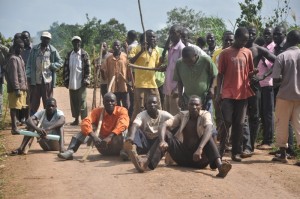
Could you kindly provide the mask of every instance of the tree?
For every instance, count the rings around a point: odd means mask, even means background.
[[[244,3],[239,2],[240,10],[241,8],[241,13],[240,17],[236,19],[236,24],[238,27],[242,26],[247,27],[253,25],[257,28],[258,32],[261,32],[263,28],[261,13],[261,11],[263,4],[262,0],[258,0],[256,4],[256,0],[245,0]]]
[[[210,16],[209,17],[205,15],[202,11],[196,11],[187,7],[183,7],[185,8],[175,8],[168,12],[167,11],[168,18],[167,23],[167,27],[160,30],[156,32],[159,38],[159,44],[162,46],[167,37],[168,33],[168,31],[172,25],[177,24],[189,29],[190,30],[192,39],[196,39],[196,37],[202,36],[209,32],[210,32],[214,33],[217,41],[220,45],[223,32],[226,30],[226,26],[221,18]]]

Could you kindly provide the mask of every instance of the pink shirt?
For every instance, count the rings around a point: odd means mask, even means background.
[[[176,88],[177,85],[177,81],[173,81],[174,72],[176,63],[179,58],[181,58],[182,54],[182,51],[185,46],[180,40],[176,45],[171,47],[168,52],[168,65],[165,74],[165,81],[163,89],[164,94],[169,95],[171,95],[172,91]]]
[[[263,76],[273,65],[273,63],[268,61],[266,58],[265,61],[266,65],[264,64],[262,60],[260,60],[257,67],[259,71],[257,75],[259,77]],[[259,82],[261,87],[272,86],[273,86],[273,79],[270,74],[268,77],[267,77],[263,80]],[[267,46],[266,47],[270,52],[274,53],[274,48],[276,44],[273,42],[272,42]]]

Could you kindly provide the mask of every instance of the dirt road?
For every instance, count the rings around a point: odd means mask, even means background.
[[[4,163],[5,165],[1,172],[5,185],[3,189],[5,198],[11,198],[15,199],[20,198],[47,198],[51,199],[80,198],[156,198],[189,198],[290,198],[300,198],[300,168],[289,164],[274,163],[270,161],[272,157],[263,151],[255,151],[259,154],[245,160],[241,163],[232,163],[233,167],[231,171],[225,179],[216,178],[217,171],[212,171],[208,168],[203,170],[198,170],[173,166],[167,168],[162,160],[157,170],[147,172],[142,174],[138,173],[130,162],[124,162],[120,161],[119,157],[104,157],[99,154],[96,149],[93,149],[88,161],[82,164],[77,160],[81,158],[87,147],[83,145],[76,154],[74,161],[61,161],[57,159],[57,152],[43,152],[35,141],[28,155],[18,156],[9,156]],[[70,114],[69,98],[67,89],[63,88],[55,88],[54,95],[58,102],[58,107],[65,113],[67,122],[65,129],[66,147],[67,147],[72,135],[79,131],[79,127],[72,127],[68,124],[73,121]],[[6,135],[5,136],[7,151],[14,149],[20,144],[22,137],[10,135],[10,130],[0,132]],[[91,106],[92,90],[89,90],[88,95],[89,108]]]

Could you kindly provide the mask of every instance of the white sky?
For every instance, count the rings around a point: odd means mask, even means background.
[[[0,32],[6,37],[13,37],[14,34],[26,30],[30,32],[33,37],[38,31],[47,30],[53,22],[58,21],[59,23],[74,24],[83,24],[87,21],[85,14],[88,13],[90,18],[95,17],[102,20],[102,24],[106,22],[111,18],[116,18],[120,23],[124,23],[128,30],[133,29],[142,32],[141,24],[139,15],[138,4],[138,0],[53,0],[49,1],[41,0],[0,0]],[[229,21],[234,23],[236,18],[240,16],[240,9],[238,3],[244,0],[141,0],[145,28],[148,29],[158,30],[165,26],[167,19],[167,12],[176,7],[182,7],[187,6],[197,11],[202,11],[208,16],[216,16],[223,18],[228,30],[234,30]],[[269,16],[273,15],[273,11],[277,6],[277,0],[264,0],[262,13],[263,17]],[[297,20],[297,24],[300,24],[300,0],[290,0],[290,4],[294,13],[296,13]]]

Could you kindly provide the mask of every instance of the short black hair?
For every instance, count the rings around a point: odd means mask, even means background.
[[[286,39],[287,43],[289,43],[291,45],[298,45],[300,42],[300,31],[298,30],[291,30],[287,35],[287,41]]]
[[[136,40],[137,38],[137,34],[135,30],[131,30],[127,32],[127,37],[132,40]]]
[[[24,30],[21,34],[22,36],[27,33],[29,36],[30,38],[30,33],[29,32],[25,30],[25,32]]]
[[[187,46],[183,48],[182,53],[182,57],[184,58],[188,58],[188,57],[196,55],[195,49],[194,48],[190,46]]]
[[[234,38],[237,39],[235,38],[239,38],[245,35],[245,34],[249,34],[248,29],[245,27],[241,27],[237,28],[237,30],[235,32]]]

